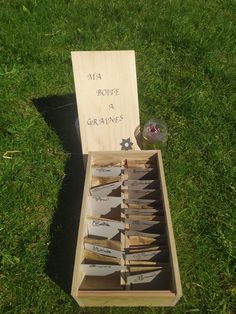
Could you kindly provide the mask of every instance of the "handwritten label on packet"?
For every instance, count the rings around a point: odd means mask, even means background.
[[[105,196],[109,195],[112,191],[120,187],[122,183],[121,181],[112,183],[108,184],[105,184],[101,186],[95,187],[90,189],[90,194],[93,196]]]
[[[131,275],[127,276],[127,284],[133,284],[144,283],[148,283],[155,279],[157,275],[158,276],[161,273],[162,269],[161,269],[151,272],[144,273],[135,275]]]
[[[108,239],[112,239],[115,236],[122,230],[124,230],[125,224],[121,222],[105,219],[87,219],[88,234],[90,235],[94,235],[103,237]]]
[[[120,258],[122,257],[122,252],[120,251],[115,250],[108,248],[106,248],[99,246],[87,243],[85,243],[85,249],[89,250],[93,252],[98,253],[102,255],[110,256]]]
[[[121,167],[98,167],[96,168],[92,168],[92,176],[103,177],[120,176],[121,174]]]
[[[106,276],[118,271],[125,270],[126,268],[126,266],[114,265],[109,265],[91,264],[81,264],[81,269],[87,277],[88,276]]]
[[[154,250],[154,251],[143,252],[137,253],[126,254],[126,260],[150,260],[154,257],[158,255],[162,251],[158,251]]]
[[[91,216],[98,216],[105,215],[110,212],[112,208],[116,208],[117,207],[122,203],[123,199],[120,197],[109,197],[93,196],[89,196],[88,199],[88,203],[89,211]]]

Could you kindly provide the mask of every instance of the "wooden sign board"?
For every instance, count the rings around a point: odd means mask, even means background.
[[[117,151],[124,150],[140,150],[135,137],[135,132],[139,126],[139,112],[136,75],[135,56],[134,51],[81,51],[79,52],[72,52],[72,62],[78,111],[81,139],[83,154],[87,155],[88,151],[98,151],[113,150]]]

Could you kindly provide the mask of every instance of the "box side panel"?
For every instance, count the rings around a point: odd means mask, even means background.
[[[172,270],[173,279],[174,279],[175,292],[177,295],[177,301],[182,295],[182,290],[180,276],[178,263],[176,249],[172,223],[169,205],[168,195],[167,190],[163,165],[161,151],[158,151],[158,160],[162,190],[164,206],[166,215],[166,219],[169,242],[170,250],[170,255]]]
[[[85,182],[84,187],[83,198],[80,217],[80,222],[79,226],[77,242],[76,249],[76,253],[75,258],[73,275],[72,282],[71,294],[75,299],[77,296],[80,282],[83,278],[80,278],[80,266],[82,258],[83,245],[83,241],[85,230],[86,205],[87,203],[87,192],[90,186],[91,170],[91,154],[88,154],[88,161],[86,171]]]
[[[153,295],[147,296],[128,296],[124,297],[120,296],[121,297],[111,296],[93,296],[92,294],[89,296],[79,296],[77,297],[77,301],[81,307],[109,307],[113,306],[126,307],[143,307],[141,306],[148,307],[174,306],[176,303],[176,297],[175,295],[169,296],[151,296]]]

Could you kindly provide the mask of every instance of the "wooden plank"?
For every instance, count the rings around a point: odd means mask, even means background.
[[[88,157],[88,161],[86,171],[85,181],[84,188],[83,197],[80,216],[80,220],[78,234],[76,248],[76,253],[75,257],[73,275],[72,282],[71,295],[75,298],[77,298],[78,291],[80,283],[82,280],[82,276],[81,278],[82,273],[80,270],[80,266],[82,262],[82,254],[83,250],[81,249],[83,246],[84,238],[86,230],[86,217],[87,201],[88,191],[91,185],[91,154],[89,154]]]
[[[167,190],[165,177],[161,151],[157,151],[158,156],[159,172],[161,182],[163,197],[164,206],[168,233],[167,231],[169,242],[170,252],[170,256],[172,264],[172,274],[174,281],[174,285],[176,289],[176,295],[177,297],[176,302],[179,300],[182,295],[182,290],[180,276],[179,268],[178,264],[176,248],[173,230],[171,216],[169,205],[168,195]]]
[[[127,149],[140,150],[134,134],[139,125],[139,112],[136,73],[135,58],[134,51],[81,51],[79,52],[72,52],[72,59],[75,87],[79,119],[83,155],[91,151],[113,150],[118,151],[122,149]]]
[[[109,294],[103,293],[98,294],[93,292],[89,294],[80,291],[76,300],[81,307],[105,307],[109,306],[130,307],[138,307],[145,306],[152,307],[173,306],[176,302],[175,300],[176,298],[175,294],[170,292],[169,293],[165,292],[164,293],[160,292],[144,291],[126,291],[117,293],[117,291],[111,292]]]

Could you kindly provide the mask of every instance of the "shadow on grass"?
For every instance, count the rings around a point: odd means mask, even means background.
[[[49,254],[45,269],[50,278],[64,289],[68,293],[70,293],[77,236],[82,198],[84,179],[84,168],[81,148],[76,131],[75,124],[77,113],[75,96],[71,94],[70,95],[43,97],[45,98],[31,99],[34,105],[50,127],[55,131],[62,143],[65,151],[72,154],[65,165],[65,176],[59,193],[57,206],[50,229],[50,243]]]

